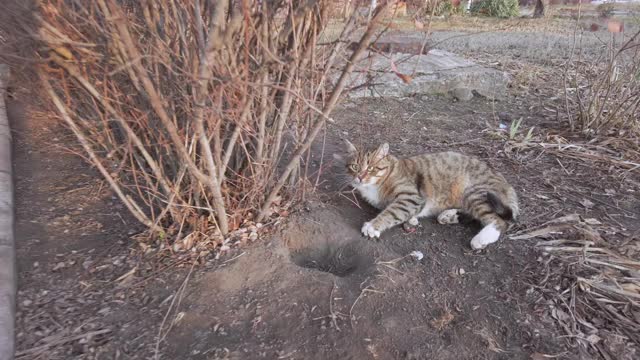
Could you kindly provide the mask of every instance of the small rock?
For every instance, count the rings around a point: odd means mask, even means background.
[[[27,299],[22,302],[22,306],[24,307],[28,307],[32,305],[33,303],[33,301]]]
[[[451,95],[457,100],[462,102],[466,102],[471,100],[472,98],[473,100],[474,95],[471,89],[467,88],[456,88],[450,91]]]
[[[67,265],[63,262],[60,262],[56,264],[52,270],[53,271],[57,271],[64,268]]]
[[[463,275],[467,272],[462,268],[460,268],[458,272],[460,276],[461,275]]]
[[[511,118],[510,114],[505,112],[499,112],[498,115],[498,119],[502,121],[509,121]]]
[[[249,236],[249,240],[252,241],[256,241],[258,238],[258,234],[256,232],[252,232]]]

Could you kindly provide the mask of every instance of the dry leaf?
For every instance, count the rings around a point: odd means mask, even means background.
[[[567,313],[560,309],[556,308],[554,308],[551,313],[552,317],[559,321],[564,322],[565,322],[570,319],[570,317]]]
[[[626,291],[630,292],[634,292],[638,294],[640,294],[640,286],[636,284],[632,283],[626,283],[621,285],[621,287]]]
[[[587,209],[591,209],[595,204],[594,203],[587,199],[582,199],[584,200],[579,203],[582,205]]]
[[[452,312],[451,312],[447,309],[443,315],[439,318],[431,321],[432,326],[439,331],[441,331],[450,323],[454,320],[454,316]]]
[[[414,19],[414,25],[416,29],[424,29],[424,23],[417,19]]]
[[[54,49],[53,49],[56,53],[62,57],[67,60],[72,60],[73,58],[71,51],[64,47],[58,47]]]
[[[411,76],[403,74],[397,73],[396,74],[405,84],[409,84],[414,79]]]
[[[405,74],[401,74],[398,70],[393,60],[391,60],[391,68],[395,75],[399,77],[404,83],[409,84],[414,79],[410,76]]]
[[[185,312],[179,312],[176,316],[173,321],[173,324],[177,324],[183,319],[186,314]]]
[[[182,240],[183,246],[184,249],[189,250],[193,247],[195,240],[195,238],[194,233],[191,233],[188,235]]]
[[[601,341],[601,338],[598,336],[594,334],[590,334],[586,339],[587,341],[593,345],[594,345]]]

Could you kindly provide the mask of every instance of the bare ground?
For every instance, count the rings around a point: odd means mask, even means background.
[[[474,224],[444,226],[425,219],[415,233],[409,235],[399,228],[384,234],[380,242],[361,239],[359,227],[376,213],[348,193],[340,193],[340,165],[330,163],[331,153],[341,151],[340,136],[370,147],[387,140],[395,154],[410,155],[428,151],[456,150],[483,158],[505,175],[520,194],[523,214],[511,233],[569,213],[577,213],[612,225],[606,240],[612,243],[639,232],[640,186],[637,179],[593,163],[564,158],[540,150],[510,151],[504,138],[494,135],[498,127],[522,116],[527,127],[535,125],[539,133],[562,133],[554,114],[544,110],[544,96],[528,83],[525,90],[517,87],[509,99],[495,103],[480,99],[458,104],[445,97],[347,102],[335,116],[337,122],[315,146],[309,173],[322,166],[319,189],[264,239],[216,258],[206,258],[203,265],[192,267],[185,257],[169,257],[168,251],[148,250],[134,241],[141,230],[128,216],[95,172],[76,156],[59,148],[73,142],[67,133],[52,122],[37,116],[24,116],[18,103],[11,104],[15,143],[19,284],[17,338],[20,359],[225,359],[538,359],[547,354],[565,360],[591,357],[573,346],[553,317],[553,307],[541,282],[545,271],[543,255],[534,248],[534,241],[506,239],[482,252],[472,252],[467,245],[477,228]],[[408,254],[420,250],[425,256],[420,262]]]

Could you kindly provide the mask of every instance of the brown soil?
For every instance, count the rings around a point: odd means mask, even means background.
[[[530,359],[535,353],[578,359],[550,315],[541,289],[533,283],[541,274],[542,266],[533,242],[504,240],[481,252],[472,252],[467,244],[478,228],[473,224],[444,226],[424,219],[416,232],[408,235],[400,227],[384,233],[380,242],[362,239],[358,228],[376,212],[348,193],[340,193],[340,166],[326,165],[332,154],[341,150],[339,137],[348,136],[354,143],[372,146],[387,140],[393,153],[407,155],[430,151],[456,150],[485,159],[507,177],[521,195],[522,216],[514,231],[574,212],[604,221],[614,221],[631,232],[638,230],[640,184],[630,177],[622,180],[606,170],[577,160],[561,159],[541,151],[505,152],[505,140],[485,131],[522,116],[526,125],[549,131],[558,124],[544,116],[539,100],[532,95],[520,94],[497,104],[478,99],[463,104],[444,97],[347,102],[334,117],[338,121],[316,145],[310,169],[323,168],[319,190],[267,238],[196,267],[157,251],[147,252],[134,241],[141,228],[135,224],[92,169],[77,156],[61,149],[73,142],[67,132],[49,120],[22,114],[18,103],[9,104],[15,133],[15,157],[19,280],[17,333],[18,359],[206,359]],[[419,261],[408,255],[421,250],[425,257]],[[321,149],[326,153],[320,165]]]

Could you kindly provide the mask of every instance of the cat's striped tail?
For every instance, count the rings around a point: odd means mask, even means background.
[[[508,186],[496,189],[495,187],[476,187],[468,190],[463,199],[462,210],[484,224],[496,221],[502,230],[506,229],[506,221],[516,220],[519,214],[518,198],[513,187]]]
[[[503,219],[508,221],[512,220],[516,220],[519,215],[519,208],[518,203],[517,196],[514,190],[511,187],[504,196],[500,196],[496,193],[490,191],[486,193],[487,200],[489,204],[493,209],[495,213]]]

